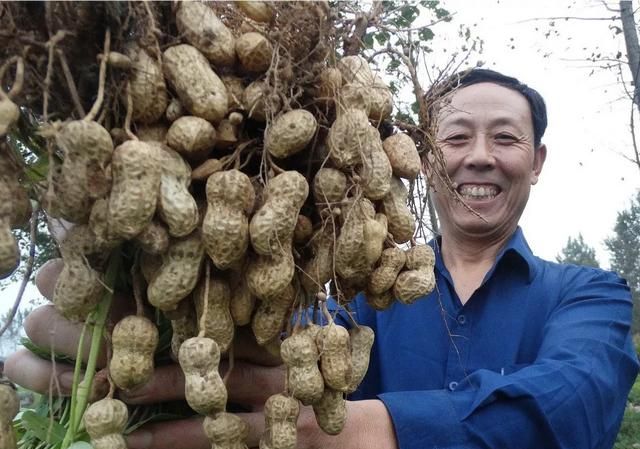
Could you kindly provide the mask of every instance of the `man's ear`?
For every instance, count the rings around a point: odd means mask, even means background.
[[[546,159],[547,153],[547,149],[545,144],[541,144],[538,148],[534,150],[534,156],[533,167],[531,177],[531,184],[535,185],[538,181],[539,176],[543,168]]]

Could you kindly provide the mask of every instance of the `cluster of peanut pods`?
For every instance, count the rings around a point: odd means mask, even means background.
[[[48,135],[64,158],[53,172],[52,194],[43,202],[48,214],[72,223],[60,247],[65,266],[55,286],[53,303],[70,320],[84,321],[104,294],[104,260],[124,243],[138,249],[134,284],[144,285],[139,299],[163,312],[173,327],[172,351],[185,373],[187,402],[197,412],[206,416],[203,429],[217,447],[243,447],[248,425],[226,410],[227,393],[217,368],[221,355],[229,350],[237,327],[250,326],[258,344],[280,355],[287,368],[287,391],[269,398],[265,406],[266,430],[259,447],[274,449],[294,448],[299,403],[313,406],[320,427],[329,434],[339,434],[346,420],[345,394],[354,391],[366,373],[373,336],[371,329],[356,325],[349,331],[331,321],[323,327],[310,323],[291,327],[294,312],[313,306],[332,283],[338,303],[344,307],[361,291],[374,309],[383,310],[397,300],[407,305],[432,291],[434,255],[430,247],[414,243],[415,219],[408,206],[406,182],[417,178],[422,165],[413,140],[399,132],[382,139],[377,126],[393,112],[392,93],[361,56],[346,56],[325,67],[304,94],[330,113],[332,123],[322,124],[314,108],[285,106],[263,80],[278,55],[278,45],[266,31],[278,10],[277,3],[237,1],[236,6],[254,27],[242,32],[228,28],[206,3],[184,2],[177,7],[175,21],[180,39],[159,54],[135,42],[105,56],[114,71],[126,75],[129,113],[133,131],[126,124],[108,129],[92,118],[53,124]],[[124,318],[113,328],[110,374],[117,387],[126,391],[144,384],[151,377],[159,330],[143,313]],[[84,419],[95,448],[125,447],[121,434],[127,420],[127,406],[109,397],[90,405]],[[16,207],[0,211],[0,271],[10,273],[18,261],[14,242],[4,248],[5,233],[30,214]],[[0,159],[0,209],[16,203],[14,171]],[[246,151],[256,151],[266,168],[251,172],[238,162]],[[308,158],[321,155],[311,171],[281,169],[288,161]],[[0,133],[9,131],[18,118],[15,114],[3,123],[0,114]],[[263,128],[260,139],[248,138],[247,127]]]

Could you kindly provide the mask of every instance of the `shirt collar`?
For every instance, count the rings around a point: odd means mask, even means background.
[[[497,256],[496,261],[485,277],[485,281],[490,278],[498,265],[505,257],[514,257],[522,263],[521,265],[526,274],[528,283],[531,283],[537,274],[538,266],[538,262],[536,257],[530,248],[524,236],[522,229],[518,226],[513,234],[507,243]],[[449,273],[443,261],[440,249],[441,237],[438,237],[429,243],[434,249],[436,257],[436,268],[448,277],[450,277]]]

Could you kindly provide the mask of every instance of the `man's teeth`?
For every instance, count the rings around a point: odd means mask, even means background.
[[[498,194],[498,189],[494,186],[482,186],[462,185],[459,190],[461,195],[466,198],[471,199],[490,199],[494,197]]]

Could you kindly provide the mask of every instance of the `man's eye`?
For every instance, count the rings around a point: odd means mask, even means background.
[[[496,141],[501,144],[509,144],[517,142],[518,140],[515,136],[508,134],[497,134],[495,138]]]
[[[445,141],[449,143],[456,144],[462,143],[467,141],[469,137],[463,134],[456,134],[446,138]]]

